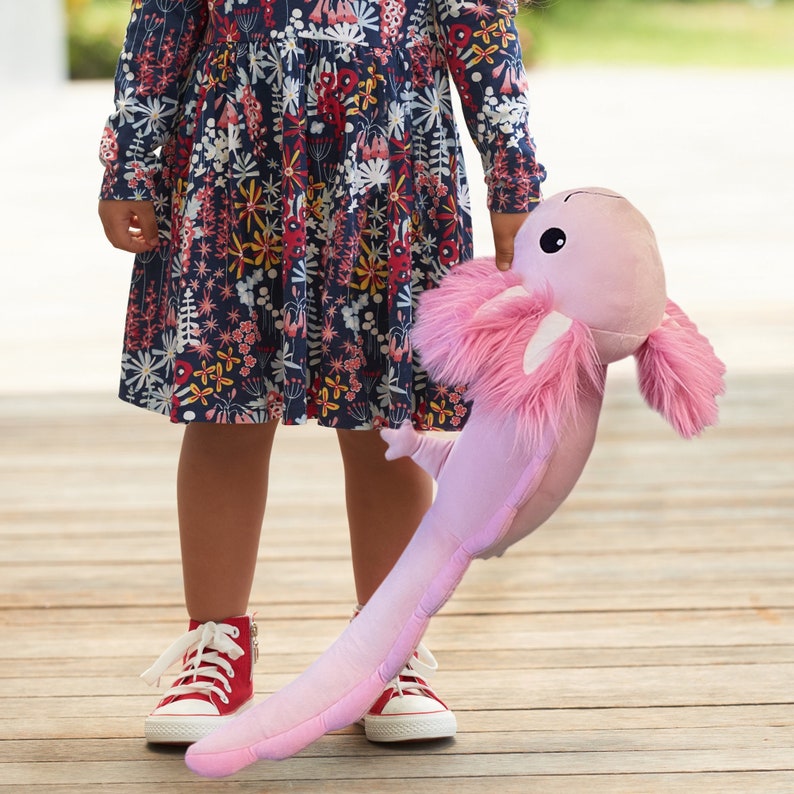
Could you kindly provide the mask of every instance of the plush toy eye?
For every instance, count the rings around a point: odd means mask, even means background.
[[[566,240],[566,236],[563,230],[556,227],[552,227],[543,232],[540,238],[540,248],[546,253],[550,254],[555,253],[564,247]]]

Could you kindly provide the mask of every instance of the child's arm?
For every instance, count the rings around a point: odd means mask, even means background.
[[[115,77],[115,98],[116,110],[110,117],[105,128],[100,149],[100,159],[106,168],[100,198],[150,202],[159,170],[158,149],[170,136],[176,124],[182,88],[200,41],[207,18],[207,3],[200,0],[172,0],[167,4],[159,0],[142,0],[141,5],[133,10]]]
[[[505,271],[510,269],[513,260],[515,237],[529,214],[525,212],[514,213],[495,212],[491,211],[490,216],[495,248],[495,263],[498,269]]]
[[[450,71],[461,98],[466,123],[482,157],[488,191],[488,209],[501,213],[527,213],[540,199],[540,185],[546,175],[543,167],[537,162],[528,124],[527,78],[521,58],[521,49],[514,20],[517,9],[516,0],[482,0],[476,3],[465,0],[436,0],[438,27],[445,46]]]

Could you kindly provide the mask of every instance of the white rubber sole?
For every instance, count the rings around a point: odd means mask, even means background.
[[[253,703],[249,702],[237,710],[234,714],[226,716],[180,715],[151,715],[145,719],[144,730],[146,742],[152,744],[190,745],[209,735],[225,723],[247,710]]]
[[[380,716],[368,715],[363,720],[366,738],[371,741],[381,743],[398,742],[424,741],[454,737],[457,730],[457,723],[454,713],[450,711],[440,711],[429,713]]]

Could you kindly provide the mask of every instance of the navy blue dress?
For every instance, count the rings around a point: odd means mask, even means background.
[[[467,124],[484,160],[490,209],[509,212],[528,211],[538,199],[542,174],[529,133],[526,82],[511,2],[320,0],[142,0],[134,8],[116,75],[116,111],[107,122],[100,150],[105,169],[101,198],[154,201],[161,237],[160,249],[135,258],[122,359],[121,398],[179,421],[303,423],[310,418],[337,428],[370,428],[412,420],[417,427],[455,429],[467,412],[459,387],[429,383],[409,339],[417,297],[434,286],[453,264],[472,256],[470,201],[450,95],[451,80],[460,94]]]

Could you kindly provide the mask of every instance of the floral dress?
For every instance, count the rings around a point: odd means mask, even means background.
[[[527,124],[528,102],[511,0],[383,0],[136,0],[116,75],[116,108],[105,128],[100,150],[105,169],[101,198],[153,201],[158,221],[161,247],[135,259],[125,328],[120,395],[129,402],[169,416],[175,422],[261,422],[277,418],[294,425],[310,418],[336,428],[361,429],[413,421],[417,427],[457,428],[468,411],[460,387],[430,383],[411,347],[411,329],[418,295],[435,286],[452,265],[472,255],[469,196],[450,96],[450,74],[459,92],[467,125],[483,157],[491,209],[508,212],[529,211],[537,200],[544,170],[537,163]]]

